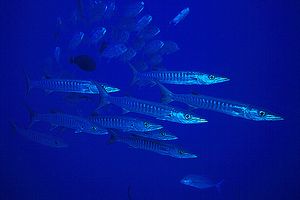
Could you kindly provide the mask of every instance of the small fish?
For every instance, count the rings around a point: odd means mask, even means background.
[[[152,20],[152,16],[148,15],[146,15],[139,19],[136,25],[135,30],[137,32],[141,32],[144,28],[148,26]]]
[[[129,5],[125,7],[124,11],[122,15],[125,17],[130,17],[128,18],[135,17],[139,14],[141,13],[144,8],[145,3],[142,1],[138,2],[137,2]]]
[[[99,107],[111,103],[122,108],[125,111],[129,112],[133,112],[154,117],[159,120],[165,120],[178,123],[187,124],[205,123],[207,120],[201,118],[189,112],[184,111],[171,106],[149,101],[143,100],[138,99],[130,97],[116,97],[108,95],[106,91],[104,90],[102,86],[95,81],[94,83],[97,87],[101,97],[101,101]]]
[[[35,123],[39,121],[47,122],[54,126],[55,127],[63,127],[73,129],[75,130],[75,133],[81,133],[81,132],[93,134],[100,135],[108,134],[107,130],[102,128],[97,124],[92,122],[87,119],[78,116],[61,113],[52,113],[42,114],[33,112],[28,106],[27,108],[30,114],[30,127]]]
[[[110,19],[113,15],[115,11],[116,7],[115,2],[114,0],[110,0],[107,4],[107,9],[105,10],[104,17],[106,19]]]
[[[153,40],[149,42],[148,42],[145,46],[143,50],[144,54],[148,54],[149,55],[153,54],[157,52],[164,46],[164,42],[163,42],[160,40]]]
[[[108,37],[107,42],[110,44],[123,44],[127,43],[128,39],[129,41],[130,33],[128,31],[119,29],[115,29],[109,32],[111,33],[108,33]]]
[[[84,33],[82,32],[78,32],[80,33],[76,33],[72,38],[70,41],[69,45],[69,49],[74,50],[80,45],[83,39],[84,35]]]
[[[30,80],[28,76],[26,76],[27,80],[27,90],[26,94],[28,94],[32,88],[37,88],[45,90],[47,93],[56,92],[78,93],[89,94],[99,94],[99,92],[96,86],[92,81],[82,80],[78,80],[72,79],[74,80],[68,79],[50,79],[34,80]],[[114,92],[118,92],[120,89],[117,88],[103,83],[101,83],[101,84],[108,93]]]
[[[134,58],[136,56],[137,52],[132,48],[128,48],[126,52],[120,56],[120,60],[127,63],[128,62]]]
[[[145,120],[141,120],[136,118],[128,117],[107,116],[94,116],[89,118],[89,120],[96,123],[102,127],[104,128],[111,129],[116,129],[124,131],[139,131],[144,132],[158,130],[164,128],[160,125],[158,125]]]
[[[117,134],[113,133],[112,135],[111,133],[110,143],[114,143],[115,141],[119,142],[124,143],[134,148],[141,149],[154,152],[159,154],[164,155],[170,156],[176,158],[197,158],[197,155],[188,152],[174,145],[164,143],[160,141],[153,140],[146,138],[141,137],[134,135]]]
[[[97,23],[104,19],[104,16],[107,11],[108,7],[104,1],[100,0],[91,0],[88,7],[88,11],[91,23]]]
[[[172,19],[169,23],[170,24],[175,26],[176,25],[186,17],[189,13],[190,9],[188,7],[184,9],[177,15],[177,16]]]
[[[178,139],[177,137],[173,135],[168,131],[164,129],[160,129],[158,130],[147,132],[132,132],[133,135],[137,135],[142,137],[149,138],[157,140],[174,140]]]
[[[95,45],[97,45],[102,38],[103,38],[107,31],[106,32],[106,28],[102,27],[98,27],[96,28],[92,31],[92,33],[90,39],[90,44]]]
[[[59,138],[49,134],[46,134],[28,129],[22,128],[18,126],[14,123],[12,123],[12,125],[15,131],[19,134],[34,142],[47,146],[55,148],[65,148],[69,146],[64,142],[64,141]]]
[[[147,40],[152,39],[160,33],[160,29],[156,26],[152,25],[154,26],[148,26],[138,34],[138,37],[142,39]]]
[[[143,72],[139,72],[135,69],[133,65],[130,64],[131,68],[133,72],[133,79],[132,84],[138,81],[143,82],[143,81],[148,82],[155,84],[158,82],[163,83],[171,84],[184,85],[208,85],[225,82],[231,80],[227,78],[204,73],[191,71],[155,71]]]
[[[57,46],[58,47],[55,47],[54,53],[54,57],[57,64],[61,63],[60,62],[61,48]]]
[[[111,59],[114,58],[118,57],[127,51],[127,47],[123,44],[115,44],[117,45],[113,45],[109,46],[103,50],[102,55],[103,57]]]
[[[161,48],[160,53],[160,54],[164,55],[168,55],[172,53],[174,53],[180,49],[177,44],[178,43],[176,43],[172,41],[164,41],[164,46]]]
[[[167,103],[172,101],[176,101],[185,103],[194,108],[198,108],[210,110],[215,111],[236,117],[238,117],[250,120],[259,121],[274,121],[283,120],[283,118],[277,115],[255,107],[248,105],[236,102],[216,98],[202,95],[180,94],[176,94],[171,92],[164,86],[158,83],[161,91],[162,98],[161,98],[163,102]]]
[[[76,65],[81,69],[85,71],[92,71],[96,70],[96,63],[94,59],[88,55],[79,55],[77,56],[71,56],[70,61],[71,64],[75,64]]]
[[[180,182],[185,185],[191,186],[196,188],[201,189],[217,188],[218,191],[220,191],[221,184],[223,183],[223,180],[219,181],[220,182],[215,182],[205,177],[198,175],[187,175],[189,176],[185,176]]]

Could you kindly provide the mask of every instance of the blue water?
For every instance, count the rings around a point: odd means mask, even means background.
[[[1,2],[1,79],[0,190],[0,199],[99,199],[103,200],[128,199],[128,187],[133,200],[168,199],[231,199],[273,199],[300,199],[299,181],[300,177],[300,80],[300,24],[300,5],[298,1],[232,1],[145,0],[145,10],[153,16],[153,22],[161,28],[161,38],[176,41],[181,50],[165,58],[164,63],[168,69],[181,70],[194,70],[225,75],[230,78],[230,82],[209,86],[168,86],[171,90],[180,93],[195,91],[202,94],[230,99],[263,107],[282,115],[286,120],[275,122],[257,122],[236,118],[213,112],[200,110],[196,112],[210,121],[202,125],[181,125],[173,123],[163,122],[166,127],[180,139],[176,143],[198,154],[198,159],[177,159],[141,150],[129,148],[124,144],[107,145],[108,137],[84,134],[76,135],[70,130],[52,132],[65,140],[70,146],[65,149],[54,149],[34,143],[19,135],[13,133],[7,121],[12,120],[23,126],[27,126],[29,122],[27,110],[22,105],[24,101],[39,112],[47,112],[52,109],[57,109],[74,114],[84,113],[86,108],[97,107],[97,97],[89,104],[74,105],[63,101],[61,94],[46,95],[43,91],[34,90],[25,98],[25,79],[22,69],[24,68],[32,79],[40,79],[43,74],[43,66],[46,58],[52,56],[55,45],[53,37],[56,17],[61,16],[68,17],[76,7],[75,1],[36,1],[11,0]],[[122,93],[145,99],[159,101],[159,90],[155,87],[145,87],[140,90],[129,85],[132,76],[128,65],[115,61],[100,64],[95,72],[85,72],[70,66],[65,66],[73,70],[76,76],[83,79],[93,79],[112,84],[122,89]],[[216,180],[225,179],[220,193],[214,189],[199,190],[181,184],[179,179],[188,174],[206,175]],[[190,7],[190,15],[175,27],[169,27],[168,22],[174,15],[186,6]],[[33,127],[37,130],[48,132],[50,126],[42,123]]]

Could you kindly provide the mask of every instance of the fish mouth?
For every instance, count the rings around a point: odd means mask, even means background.
[[[206,119],[198,117],[193,117],[191,121],[191,123],[207,123],[208,121]]]
[[[164,140],[174,140],[178,139],[178,137],[174,135],[165,135]]]
[[[230,81],[230,79],[225,77],[216,77],[214,81],[216,82],[214,83],[220,83]]]
[[[199,157],[195,154],[190,153],[186,153],[184,157],[187,158],[196,158]]]
[[[267,114],[264,118],[266,119],[264,120],[271,121],[280,121],[285,119],[283,118],[282,117],[270,114]]]

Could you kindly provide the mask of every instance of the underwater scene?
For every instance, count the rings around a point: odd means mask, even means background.
[[[1,79],[0,190],[0,200],[29,199],[45,200],[52,199],[124,200],[244,200],[261,199],[265,200],[300,199],[300,22],[300,3],[295,2],[259,0],[251,1],[133,0],[96,0],[36,1],[10,0],[1,2],[2,13],[1,22]]]

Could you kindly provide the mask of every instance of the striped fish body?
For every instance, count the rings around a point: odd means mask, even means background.
[[[38,121],[40,121],[47,122],[55,126],[65,127],[67,128],[74,129],[76,133],[83,132],[94,134],[107,134],[107,131],[101,128],[97,125],[86,119],[77,116],[60,113],[53,113],[48,114],[35,114],[34,119],[33,117],[33,122]]]
[[[202,95],[198,95],[180,94],[172,94],[172,98],[173,100],[185,103],[192,107],[204,109],[211,110],[227,114],[232,116],[236,116],[243,117],[246,109],[247,109],[247,105],[242,104],[226,100],[211,97]]]
[[[201,73],[196,72],[176,71],[152,71],[150,72],[142,72],[137,74],[137,78],[138,80],[142,80],[156,82],[171,84],[180,84],[187,85],[200,84],[204,84],[206,83],[201,83],[201,77],[206,75]]]
[[[15,125],[14,126],[16,132],[23,136],[32,141],[43,145],[52,147],[57,148],[61,148],[69,146],[63,142],[60,138],[55,137],[55,136],[42,133],[28,129],[24,129]]]
[[[97,88],[92,82],[93,81],[80,80],[60,79],[42,79],[44,80],[32,81],[31,80],[29,87],[32,88],[37,88],[45,90],[51,92],[72,92],[76,93],[93,94],[99,94],[99,92]],[[112,87],[105,84],[102,84],[104,88],[108,93],[111,92],[115,92],[120,90],[117,88]]]
[[[165,105],[158,103],[142,100],[137,99],[130,97],[116,97],[108,96],[108,100],[109,102],[118,106],[127,111],[138,113],[154,117],[158,119],[162,119],[167,120],[167,117],[171,122],[172,120],[173,119],[167,116],[172,116],[172,113],[177,111],[173,107]]]

